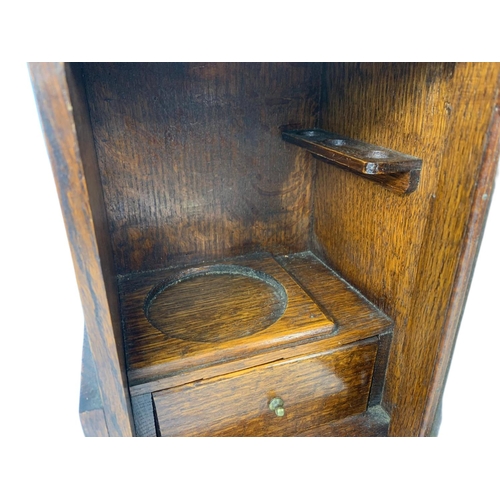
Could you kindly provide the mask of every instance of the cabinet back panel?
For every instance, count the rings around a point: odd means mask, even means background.
[[[277,253],[299,252],[307,249],[310,229],[312,162],[307,153],[281,140],[280,126],[288,125],[299,127],[315,127],[317,118],[321,66],[316,64],[269,63],[156,63],[152,64],[114,63],[93,63],[83,65],[87,94],[112,241],[116,270],[119,274],[153,269],[196,260],[220,258],[261,250]]]

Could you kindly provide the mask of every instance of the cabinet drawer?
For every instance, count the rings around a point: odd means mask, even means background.
[[[377,349],[377,339],[372,339],[350,347],[276,362],[222,376],[153,393],[155,416],[160,436],[281,436],[294,435],[307,429],[366,410]],[[284,415],[280,416],[268,407],[274,398],[279,398],[283,401]]]

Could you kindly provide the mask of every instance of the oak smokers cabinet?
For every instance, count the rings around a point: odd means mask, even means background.
[[[498,64],[440,63],[174,63],[32,63],[30,70],[69,238],[85,317],[85,330],[80,415],[86,436],[422,436],[436,434],[441,395],[491,192],[498,153]]]

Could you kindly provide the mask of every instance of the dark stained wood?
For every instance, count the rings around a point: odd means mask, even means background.
[[[370,336],[391,331],[393,324],[392,320],[371,303],[316,256],[310,252],[304,252],[297,254],[276,257],[277,261],[282,265],[307,292],[312,299],[316,302],[326,316],[334,321],[338,329],[336,333],[337,338],[346,336],[345,341],[353,342],[360,339],[360,335]]]
[[[251,352],[241,359],[233,361],[224,360],[223,364],[208,367],[202,366],[190,371],[168,374],[168,377],[150,381],[135,378],[134,371],[130,372],[131,384],[137,384],[132,387],[132,393],[142,397],[148,397],[150,392],[159,394],[162,389],[187,384],[204,379],[213,379],[217,377],[230,378],[231,374],[236,374],[248,371],[253,367],[274,362],[280,362],[280,358],[286,359],[303,356],[334,349],[341,345],[351,344],[357,340],[372,336],[372,342],[377,342],[380,334],[382,348],[382,352],[377,354],[373,379],[370,389],[371,404],[378,404],[383,386],[390,334],[392,330],[392,322],[350,286],[309,252],[299,254],[277,257],[280,263],[304,289],[308,295],[320,308],[325,316],[333,320],[337,326],[334,336],[313,342],[294,345],[257,354]],[[144,413],[150,423],[153,419],[152,414]],[[241,262],[252,263],[248,258],[238,260]],[[137,280],[141,277],[130,277]]]
[[[344,349],[302,357],[266,365],[209,380],[194,383],[153,394],[156,414],[162,436],[279,436],[294,435],[309,427],[316,427],[331,420],[362,412],[366,410],[377,346],[376,339]],[[278,396],[284,401],[285,415],[279,418],[269,407],[270,400]]]
[[[188,383],[194,380],[210,378],[258,365],[292,357],[330,350],[360,340],[391,333],[392,329],[392,321],[365,299],[330,269],[326,267],[310,251],[299,254],[277,257],[278,261],[307,294],[305,304],[312,302],[323,312],[324,317],[335,324],[335,329],[325,336],[315,334],[296,343],[287,337],[287,343],[280,345],[269,341],[272,333],[266,329],[264,339],[268,339],[264,344],[251,338],[243,339],[242,345],[236,353],[236,359],[231,359],[223,353],[227,345],[216,344],[215,353],[211,354],[212,359],[224,363],[210,365],[191,362],[187,365],[187,360],[183,359],[187,351],[178,350],[182,358],[176,361],[172,354],[171,361],[179,367],[178,372],[169,371],[169,366],[161,365],[129,370],[129,379],[132,395],[138,395]],[[144,301],[150,287],[157,282],[156,273],[149,273],[149,281],[141,294],[133,313],[134,321],[139,325],[138,334],[145,328],[145,316],[140,304]],[[144,286],[145,276],[131,276],[128,285],[130,292],[138,285]],[[310,319],[306,313],[304,318],[297,318],[294,323],[294,328],[306,324]],[[278,273],[280,282],[286,284],[290,278],[286,273]],[[211,352],[210,345],[200,345],[200,349]],[[245,349],[245,345],[248,341],[253,344],[253,349]],[[251,264],[251,260],[245,258],[237,261]],[[262,264],[262,258],[253,264],[253,268]],[[128,312],[124,311],[125,322],[130,317]],[[135,348],[134,342],[130,342],[131,354]],[[268,272],[274,275],[274,271],[267,267]],[[154,333],[152,328],[151,335],[158,336],[159,332]],[[166,352],[162,352],[161,356],[167,356]],[[152,350],[154,356],[159,355]]]
[[[175,276],[166,283],[161,283],[159,289],[153,291],[145,301],[145,315],[152,325],[167,336],[189,341],[217,343],[248,336],[266,329],[280,319],[288,306],[287,293],[283,286],[268,274],[258,273],[249,267],[230,265],[212,265],[203,267],[194,272],[189,270],[182,276]]]
[[[319,308],[273,258],[266,253],[224,262],[224,266],[237,265],[268,276],[284,289],[287,302],[286,309],[273,324],[267,326],[258,318],[257,326],[265,327],[248,336],[243,329],[240,335],[204,331],[200,341],[187,334],[191,328],[195,331],[202,331],[203,321],[215,321],[211,306],[206,312],[207,301],[196,302],[182,294],[172,297],[181,301],[174,312],[175,318],[180,324],[178,333],[167,334],[155,327],[148,319],[145,310],[151,293],[166,282],[178,281],[180,269],[173,269],[125,277],[120,281],[130,383],[169,375],[181,370],[186,370],[256,354],[263,351],[309,340],[313,340],[333,333],[334,327],[333,321],[325,317]],[[244,293],[227,296],[219,306],[221,311],[232,311],[236,317],[231,330],[237,333],[239,318],[248,325],[248,301],[261,305],[261,298]],[[207,270],[207,266],[186,269],[184,275],[196,274]],[[179,309],[185,303],[187,314],[183,316]],[[192,305],[200,306],[200,310],[193,310]],[[256,292],[253,286],[247,292]],[[228,319],[221,318],[228,325]]]
[[[493,190],[496,171],[500,154],[500,93],[497,89],[497,101],[492,113],[485,151],[481,163],[481,169],[478,175],[468,223],[463,239],[459,261],[443,332],[438,350],[438,354],[431,383],[429,400],[426,407],[421,430],[421,435],[437,435],[438,425],[433,422],[436,413],[441,420],[441,400],[459,325],[465,305],[477,256],[485,225],[488,210]]]
[[[224,393],[248,409],[248,428],[230,406],[224,406],[225,423],[195,433],[263,434],[426,436],[436,434],[439,403],[490,197],[499,150],[498,95],[500,63],[303,63],[71,64],[31,64],[32,78],[68,233],[88,332],[82,379],[81,424],[88,435],[128,436],[134,434],[130,390],[138,435],[152,435],[171,418],[163,410],[184,391],[203,415],[203,397],[212,388],[241,389],[237,394]],[[308,404],[306,394],[323,375],[312,361],[341,348],[331,359],[372,346],[369,361],[342,365],[353,381],[357,370],[366,375],[349,396],[339,392],[339,413],[321,410],[324,401],[316,400],[298,420],[282,419],[280,427],[257,407],[255,391],[267,381],[283,383],[293,411]],[[378,145],[423,159],[423,168],[395,173],[390,165],[358,154],[305,139],[310,152],[281,140],[282,132],[325,129],[370,145]],[[246,266],[271,278],[242,273],[214,274],[214,266]],[[173,433],[192,426],[186,400],[171,407],[186,419]],[[217,394],[209,398],[210,415],[216,415]],[[155,425],[152,392],[158,405]],[[358,415],[343,419],[353,408]]]
[[[133,424],[125,372],[124,353],[122,348],[118,309],[106,216],[102,200],[102,194],[83,88],[69,66],[57,63],[32,63],[30,69],[34,91],[49,153],[63,213],[81,298],[91,353],[95,363],[107,429],[110,436],[125,436],[133,434]]]
[[[369,407],[366,412],[352,416],[314,428],[309,429],[298,435],[302,437],[386,437],[388,433],[389,423],[390,420],[388,414],[379,406]]]
[[[374,144],[378,144],[422,158],[424,166],[419,188],[409,196],[401,197],[361,178],[318,162],[314,193],[314,231],[312,242],[315,251],[394,320],[396,324],[389,360],[383,404],[391,414],[390,436],[414,436],[423,432],[425,410],[433,397],[431,390],[441,390],[439,384],[431,384],[442,338],[447,336],[446,321],[463,247],[471,243],[466,240],[466,229],[473,204],[491,113],[495,103],[500,65],[491,63],[354,64],[327,64],[324,73],[320,122],[318,127]]]
[[[366,143],[335,133],[318,129],[295,131],[289,130],[282,133],[283,139],[306,149],[316,154],[352,170],[368,175],[373,175],[408,172],[414,170],[421,170],[422,160],[412,156],[380,146]]]
[[[318,304],[327,317],[333,318],[338,326],[337,338],[343,338],[351,336],[350,341],[358,340],[360,332],[372,332],[379,328],[379,347],[370,396],[370,405],[378,405],[381,400],[385,379],[385,375],[391,340],[392,329],[393,325],[392,321],[369,302],[310,252],[303,253],[284,257],[278,257],[277,259],[307,291]]]
[[[348,137],[318,129],[308,130],[285,130],[282,135],[283,139],[312,152],[314,157],[362,176],[369,180],[374,180],[389,189],[402,194],[409,194],[417,188],[423,161],[418,158],[379,146],[359,141]]]
[[[344,166],[329,159],[313,153],[312,156],[321,161],[354,174],[367,180],[377,183],[385,188],[390,190],[400,195],[410,194],[417,189],[420,179],[421,170],[419,169],[412,170],[408,172],[396,174],[384,174],[370,175],[362,173]]]
[[[261,63],[127,64],[85,64],[85,73],[89,104],[117,271],[121,274],[148,270],[205,259],[215,260],[261,250],[279,253],[307,250],[311,210],[312,159],[304,152],[282,144],[280,127],[287,123],[304,128],[314,126],[318,116],[320,64]]]

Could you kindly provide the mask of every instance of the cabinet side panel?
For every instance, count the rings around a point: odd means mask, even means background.
[[[349,173],[319,163],[314,192],[315,217],[313,243],[316,250],[349,281],[395,320],[395,330],[388,364],[387,381],[382,405],[392,414],[390,435],[418,435],[423,432],[423,416],[438,386],[431,383],[440,351],[440,343],[447,334],[445,322],[462,249],[467,246],[466,229],[471,212],[497,88],[499,65],[494,63],[412,63],[378,64],[348,63],[325,65],[320,127],[354,138],[400,151],[423,159],[421,182],[416,192],[405,196],[392,193]]]
[[[106,425],[106,420],[102,409],[96,409],[80,413],[80,419],[83,430],[86,437],[108,437],[108,431]]]
[[[128,436],[133,434],[128,390],[124,374],[123,351],[121,345],[121,333],[117,319],[116,294],[113,290],[113,268],[109,260],[110,251],[109,244],[106,240],[106,219],[99,195],[100,188],[91,133],[83,94],[68,67],[60,63],[32,63],[30,67],[32,81],[64,217],[84,313],[85,323],[100,390],[107,430],[110,436]]]
[[[500,154],[500,92],[497,91],[497,103],[493,110],[487,139],[487,143],[482,162],[482,167],[478,177],[471,211],[462,248],[444,328],[444,333],[440,341],[439,352],[431,384],[431,392],[424,416],[421,435],[437,435],[441,418],[441,399],[450,364],[458,330],[464,309],[484,229],[493,191],[496,171]]]
[[[278,254],[307,250],[310,230],[312,161],[308,154],[281,140],[280,126],[309,127],[316,125],[319,103],[320,65],[287,63],[159,63],[149,64],[108,64],[85,64],[85,79],[106,208],[110,224],[115,262],[119,273],[148,270],[197,260],[222,258],[262,250]]]

